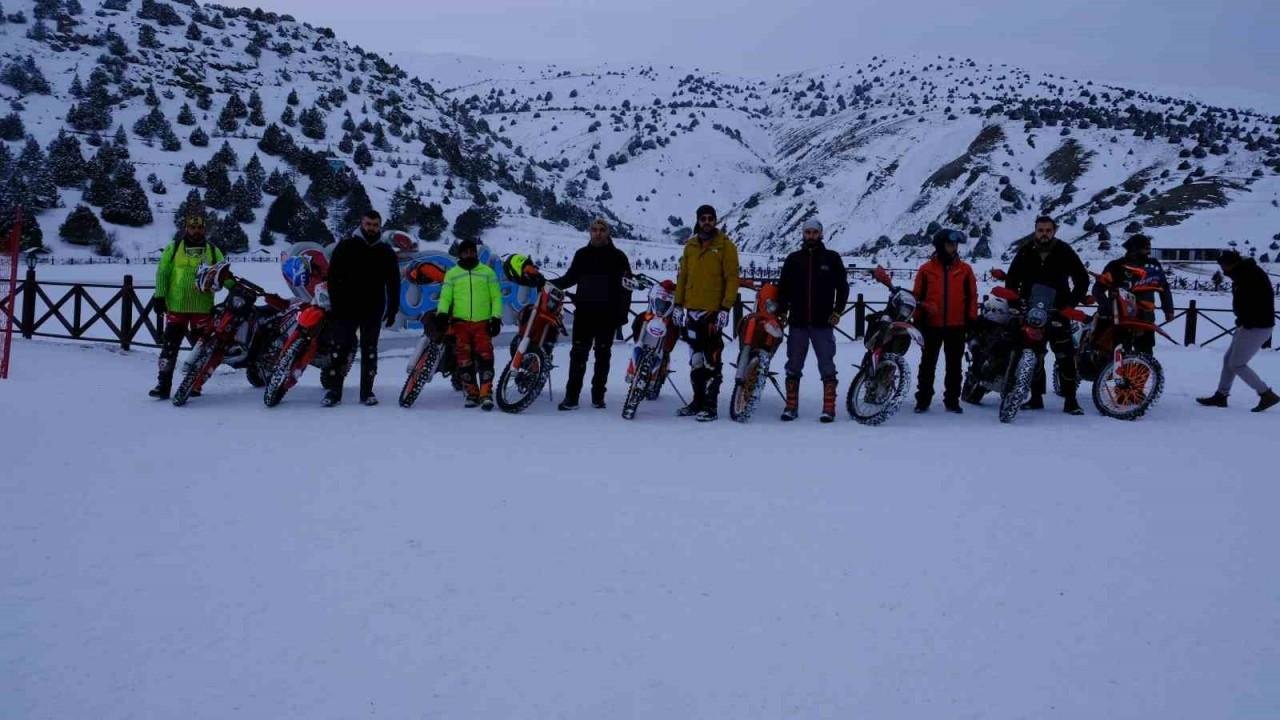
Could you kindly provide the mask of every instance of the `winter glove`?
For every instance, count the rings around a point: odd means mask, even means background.
[[[1165,322],[1167,323],[1173,321],[1175,313],[1171,310],[1165,310],[1164,313]]]
[[[436,314],[434,317],[434,323],[437,329],[442,333],[448,330],[450,323],[450,316],[447,314]]]
[[[721,310],[714,316],[714,327],[717,332],[721,332],[728,325],[729,319],[729,310]]]
[[[675,327],[679,328],[683,328],[685,324],[685,309],[680,306],[674,306],[672,313],[672,320]]]
[[[838,326],[842,318],[841,313],[833,312],[829,318],[829,325],[834,328]]]
[[[398,313],[388,312],[383,318],[385,327],[389,328],[393,326],[397,318]]]
[[[165,298],[161,297],[154,297],[152,305],[156,311],[162,314],[167,313],[167,307]]]
[[[496,337],[500,334],[502,327],[501,319],[497,318],[492,318],[488,321],[487,328],[487,332],[490,337]]]

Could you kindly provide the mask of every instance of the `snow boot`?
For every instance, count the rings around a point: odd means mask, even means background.
[[[1212,396],[1196,398],[1196,402],[1203,406],[1212,407],[1228,407],[1228,395],[1216,391]]]
[[[1250,412],[1258,413],[1262,412],[1280,403],[1280,397],[1273,390],[1269,389],[1260,395],[1260,399],[1258,405],[1253,408]]]
[[[161,368],[158,373],[157,384],[148,394],[151,398],[165,400],[170,398],[173,373],[172,363],[167,368],[165,367],[166,359],[161,359]]]
[[[373,393],[370,393],[361,399],[361,403],[366,406],[372,407],[378,405],[379,402],[377,398]]]
[[[162,382],[157,384],[157,386],[151,389],[148,394],[151,398],[163,400],[169,399],[171,392],[171,386]]]
[[[606,409],[607,405],[604,399],[593,399],[592,403],[592,407],[596,409]]]
[[[914,407],[914,412],[919,415],[928,411],[930,406],[930,402],[929,401],[917,399],[916,403]]]
[[[1085,414],[1078,402],[1074,395],[1066,395],[1064,400],[1063,413],[1074,416],[1081,416]]]
[[[705,368],[695,368],[690,373],[690,381],[692,388],[692,398],[689,403],[677,411],[677,415],[681,417],[697,416],[701,413],[706,402],[706,392],[707,372]]]
[[[837,382],[833,379],[823,381],[823,409],[819,419],[823,423],[830,423],[835,421],[835,408],[837,389]]]
[[[571,400],[566,398],[558,404],[557,409],[560,411],[571,411],[576,410],[580,407],[576,400]]]
[[[341,401],[341,394],[334,390],[326,390],[322,399],[322,405],[325,407],[332,407],[338,405]]]
[[[794,421],[798,416],[798,406],[799,378],[793,377],[787,377],[786,382],[785,403],[784,410],[781,416],[781,421]]]
[[[963,414],[963,410],[958,401],[944,401],[944,408],[947,413]]]
[[[1041,410],[1044,408],[1043,397],[1042,395],[1032,395],[1030,399],[1021,406],[1021,410]]]
[[[708,407],[701,410],[695,415],[695,419],[699,422],[710,422],[718,420],[718,413],[715,407]]]
[[[467,408],[474,408],[480,406],[480,398],[476,395],[468,393],[465,398],[464,407]]]
[[[494,407],[494,402],[491,395],[485,394],[480,399],[480,408],[485,412],[491,411]]]

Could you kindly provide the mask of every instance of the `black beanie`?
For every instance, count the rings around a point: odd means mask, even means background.
[[[713,207],[708,204],[705,204],[698,207],[695,216],[695,221],[703,215],[710,215],[714,218],[718,218],[716,211]]]

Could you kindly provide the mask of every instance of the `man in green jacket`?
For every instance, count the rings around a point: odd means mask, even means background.
[[[677,412],[681,416],[695,415],[698,421],[714,421],[718,418],[717,407],[723,369],[722,354],[724,345],[721,333],[729,321],[729,312],[736,300],[739,284],[739,266],[737,248],[724,232],[718,229],[716,211],[708,204],[697,209],[697,230],[685,245],[679,269],[675,298],[677,326],[684,326],[684,337],[692,349],[690,378],[693,392],[693,400]]]
[[[169,399],[176,361],[182,341],[186,337],[193,342],[209,328],[216,287],[206,292],[196,287],[196,271],[203,265],[211,265],[225,261],[223,253],[207,241],[205,234],[205,218],[199,214],[192,214],[185,219],[183,235],[164,248],[157,268],[153,306],[164,314],[165,322],[163,331],[157,385],[148,393],[152,398]]]
[[[458,263],[446,272],[437,307],[436,319],[443,329],[452,324],[455,341],[456,365],[466,386],[466,407],[480,407],[486,411],[493,410],[492,383],[494,375],[494,355],[492,339],[501,332],[502,300],[501,291],[496,274],[489,266],[479,262],[477,244],[471,240],[462,240],[457,246]]]

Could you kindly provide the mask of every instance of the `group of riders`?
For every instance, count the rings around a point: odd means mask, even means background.
[[[370,210],[354,233],[335,245],[328,264],[330,357],[322,376],[324,406],[340,404],[346,374],[358,340],[360,353],[359,399],[363,405],[377,405],[374,389],[380,331],[397,322],[402,273],[394,249],[384,241],[380,214]],[[672,320],[690,349],[691,399],[676,414],[704,421],[716,421],[724,367],[725,334],[740,287],[738,252],[709,204],[697,208],[695,230],[684,246],[676,281],[663,283],[674,303]],[[849,297],[848,273],[841,257],[824,245],[822,222],[810,218],[802,224],[801,246],[786,258],[776,285],[776,315],[787,322],[784,422],[798,418],[800,381],[810,347],[814,350],[823,389],[821,422],[834,421],[837,389],[835,336]],[[604,408],[613,342],[628,317],[632,271],[627,256],[612,241],[610,224],[599,218],[589,225],[589,238],[560,277],[536,281],[575,292],[568,379],[559,411],[578,409],[590,355],[595,354],[589,397],[594,408]],[[932,236],[934,254],[918,269],[911,292],[917,303],[912,321],[923,339],[915,406],[917,414],[931,409],[938,359],[945,356],[943,408],[961,414],[963,356],[979,318],[979,297],[975,272],[959,255],[965,234],[944,228]],[[467,406],[493,409],[494,339],[501,331],[503,303],[497,272],[481,260],[476,242],[464,239],[455,246],[456,263],[444,273],[436,310],[430,322],[452,334],[454,358]],[[181,342],[209,332],[215,292],[236,282],[225,269],[225,257],[206,238],[203,215],[187,216],[182,233],[164,249],[157,270],[154,304],[165,316],[157,384],[149,393],[154,398],[169,398]],[[1280,399],[1247,365],[1268,341],[1275,323],[1274,300],[1267,274],[1252,260],[1227,249],[1217,262],[1233,283],[1233,305],[1237,323],[1215,393],[1196,400],[1206,406],[1225,407],[1235,377],[1241,377],[1260,397],[1255,412],[1277,405]],[[1018,250],[1004,277],[1005,286],[1027,300],[1035,286],[1053,288],[1054,310],[1085,304],[1087,296],[1104,297],[1107,287],[1090,287],[1090,273],[1070,245],[1056,238],[1057,224],[1051,217],[1037,218],[1032,238]],[[1084,414],[1076,398],[1078,378],[1071,322],[1059,318],[1049,323],[1036,350],[1038,368],[1024,409],[1043,409],[1047,383],[1043,357],[1050,351],[1055,355],[1055,377],[1066,414]],[[1153,320],[1156,294],[1166,321],[1174,317],[1172,297],[1164,270],[1151,253],[1151,238],[1138,233],[1124,241],[1125,255],[1110,262],[1099,277],[1119,278],[1136,269],[1148,279],[1142,303]],[[524,256],[513,256],[502,267],[512,276],[532,269]],[[1135,347],[1149,353],[1155,348],[1153,332],[1134,338]]]

